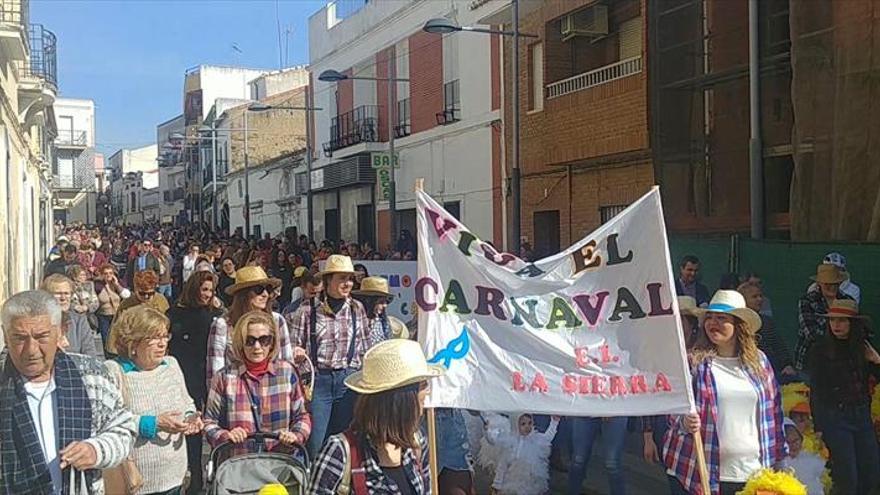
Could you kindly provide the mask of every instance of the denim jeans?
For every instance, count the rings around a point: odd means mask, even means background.
[[[817,424],[821,427],[823,440],[829,449],[833,462],[831,475],[837,492],[856,495],[871,493],[880,483],[880,461],[877,440],[872,423],[870,409],[867,404],[838,406],[816,403],[813,408]]]
[[[106,315],[96,314],[98,321],[98,329],[101,336],[102,340],[103,347],[106,354],[107,345],[109,337],[109,331],[114,317],[111,315]]]
[[[351,369],[343,370],[319,370],[315,377],[315,386],[311,406],[312,429],[308,444],[308,451],[312,460],[316,457],[327,437],[341,432],[348,428],[351,423],[356,393],[345,386],[344,379],[357,370]]]
[[[159,285],[157,288],[157,292],[161,294],[170,302],[172,298],[172,287],[171,283],[166,285]]]
[[[605,466],[608,478],[610,495],[625,495],[625,487],[622,463],[622,454],[627,431],[628,417],[602,418],[580,417],[571,419],[572,435],[572,451],[568,482],[568,495],[577,495],[581,494],[582,486],[592,451],[594,442],[600,431],[602,432],[605,451]]]

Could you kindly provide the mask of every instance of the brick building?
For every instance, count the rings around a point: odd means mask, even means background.
[[[536,256],[545,256],[568,246],[613,216],[650,189],[655,182],[649,133],[649,77],[645,62],[646,0],[623,0],[615,2],[598,2],[591,0],[545,1],[520,18],[520,32],[538,35],[538,39],[524,39],[520,52],[521,163],[522,185],[522,238],[533,246]],[[505,65],[509,67],[512,48],[509,39],[504,45]],[[511,135],[509,127],[505,139],[508,171],[511,149]],[[511,108],[509,100],[505,106],[505,120],[509,121]],[[505,70],[505,88],[510,86],[510,71]]]
[[[449,17],[464,25],[481,25],[480,18],[503,2],[481,8],[469,0],[452,0],[441,2],[394,1],[372,2],[331,2],[309,19],[309,41],[314,105],[324,109],[315,113],[315,147],[323,152],[316,160],[312,177],[314,230],[316,239],[370,242],[383,249],[391,244],[389,167],[374,169],[370,159],[389,150],[388,122],[391,118],[399,167],[395,170],[398,228],[416,232],[414,182],[423,177],[425,190],[482,238],[500,243],[503,237],[502,183],[501,179],[500,40],[493,36],[458,33],[443,36],[423,32],[422,27],[431,18]],[[390,106],[387,81],[365,80],[319,81],[319,74],[330,69],[355,77],[386,79],[390,76],[407,81],[393,82]]]

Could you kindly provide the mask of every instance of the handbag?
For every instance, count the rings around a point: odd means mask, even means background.
[[[105,493],[109,494],[130,495],[135,495],[144,484],[143,478],[138,468],[130,455],[117,466],[103,470],[103,476],[105,487]],[[130,391],[121,368],[119,368],[118,377],[124,406],[130,409]]]

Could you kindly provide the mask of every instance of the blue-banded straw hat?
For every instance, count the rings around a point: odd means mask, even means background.
[[[747,307],[743,296],[737,290],[718,290],[712,298],[708,306],[697,310],[694,312],[703,316],[708,313],[719,313],[728,314],[735,317],[744,323],[747,329],[751,334],[755,334],[761,329],[762,321],[760,315]]]

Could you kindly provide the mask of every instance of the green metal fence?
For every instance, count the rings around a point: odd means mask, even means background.
[[[763,280],[766,296],[770,298],[777,327],[789,344],[792,351],[797,338],[797,302],[811,283],[810,277],[815,274],[817,266],[827,253],[835,251],[844,255],[853,281],[861,287],[861,311],[876,318],[880,317],[880,244],[797,243],[789,241],[753,240],[739,236],[713,237],[670,236],[669,243],[677,274],[677,261],[686,254],[694,254],[701,259],[701,280],[712,292],[717,289],[721,276],[731,271],[742,274],[751,271],[757,272]]]

